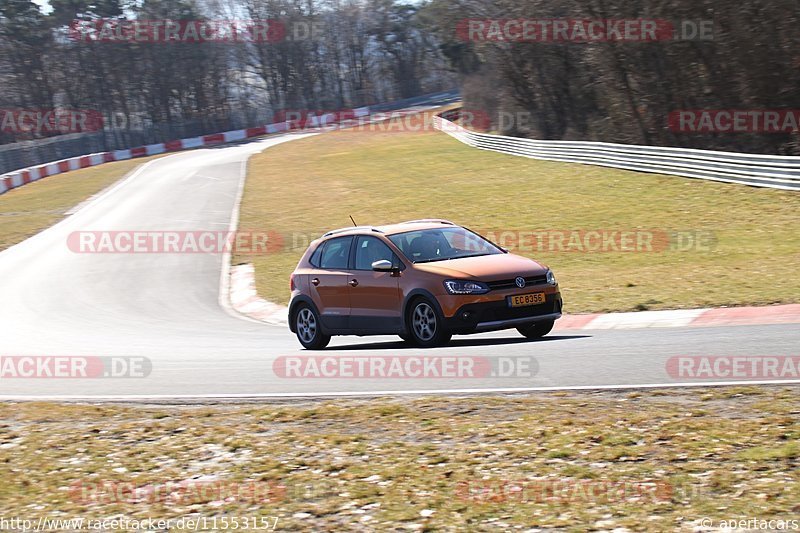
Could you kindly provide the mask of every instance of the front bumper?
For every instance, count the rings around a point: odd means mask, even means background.
[[[559,292],[547,294],[545,303],[531,306],[513,308],[509,307],[506,299],[462,305],[451,317],[444,318],[445,325],[453,334],[461,334],[513,328],[541,321],[557,319],[561,317],[563,302]]]

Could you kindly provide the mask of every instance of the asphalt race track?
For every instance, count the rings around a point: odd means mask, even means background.
[[[225,277],[227,257],[222,254],[78,254],[67,248],[67,237],[78,230],[228,230],[236,211],[247,158],[254,153],[307,134],[288,134],[240,144],[185,152],[158,159],[142,167],[60,223],[0,255],[0,356],[61,356],[146,357],[153,369],[145,378],[46,379],[0,379],[0,398],[99,397],[114,399],[178,396],[182,398],[288,396],[406,392],[453,392],[572,387],[603,387],[716,382],[720,379],[678,380],[666,371],[668,359],[678,355],[710,356],[797,355],[800,331],[796,325],[580,331],[573,334],[556,333],[540,341],[527,341],[514,331],[455,338],[448,347],[429,350],[410,349],[393,337],[337,337],[325,352],[304,352],[289,330],[240,318],[220,304],[221,280]],[[418,378],[287,378],[276,376],[276,358],[299,355],[372,356],[468,356],[487,361],[524,356],[535,370],[522,377]]]

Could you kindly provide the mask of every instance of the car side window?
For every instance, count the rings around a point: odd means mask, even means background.
[[[441,256],[446,254],[449,243],[440,231],[427,231],[411,232],[406,235],[403,244],[399,246],[405,255],[414,262],[421,262],[434,260]],[[396,242],[393,236],[392,241]]]
[[[372,270],[372,263],[381,260],[387,260],[391,262],[393,266],[400,267],[401,264],[399,259],[386,244],[376,237],[363,236],[358,238],[356,246],[355,259],[355,270]]]
[[[320,260],[320,268],[324,269],[339,270],[347,269],[351,244],[353,240],[352,236],[336,238],[327,241],[324,245]]]
[[[320,261],[322,253],[325,243],[320,243],[315,250],[309,259],[309,263],[313,266],[319,268],[320,266]]]

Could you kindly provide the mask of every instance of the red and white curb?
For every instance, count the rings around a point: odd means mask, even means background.
[[[566,315],[556,322],[555,330],[588,330],[654,328],[760,325],[800,323],[800,303],[761,307],[742,307],[630,312],[626,313],[591,314]]]
[[[252,264],[242,264],[231,267],[230,278],[230,302],[233,309],[242,314],[258,321],[278,326],[288,327],[288,308],[268,301],[258,296],[254,276],[254,268]]]
[[[781,324],[800,323],[800,304],[789,304],[763,307],[743,307],[631,312],[625,313],[590,314],[565,315],[556,322],[555,330],[591,330],[725,326]],[[238,312],[255,320],[273,325],[288,326],[288,308],[268,301],[258,296],[255,284],[253,264],[244,264],[231,267],[230,300],[233,308]]]
[[[344,127],[356,121],[352,119],[341,120],[335,113],[329,113],[321,116],[303,120],[286,121],[245,129],[212,134],[191,138],[176,140],[121,150],[91,154],[52,162],[14,171],[0,176],[0,194],[46,177],[107,163],[177,151],[234,142],[273,133],[333,125],[337,124]],[[353,117],[360,118],[370,115],[369,107],[354,109]]]

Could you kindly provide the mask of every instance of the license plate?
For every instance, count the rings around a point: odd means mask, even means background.
[[[509,297],[508,303],[510,307],[518,307],[536,305],[542,304],[546,302],[545,293],[529,293],[531,294],[514,295]]]

